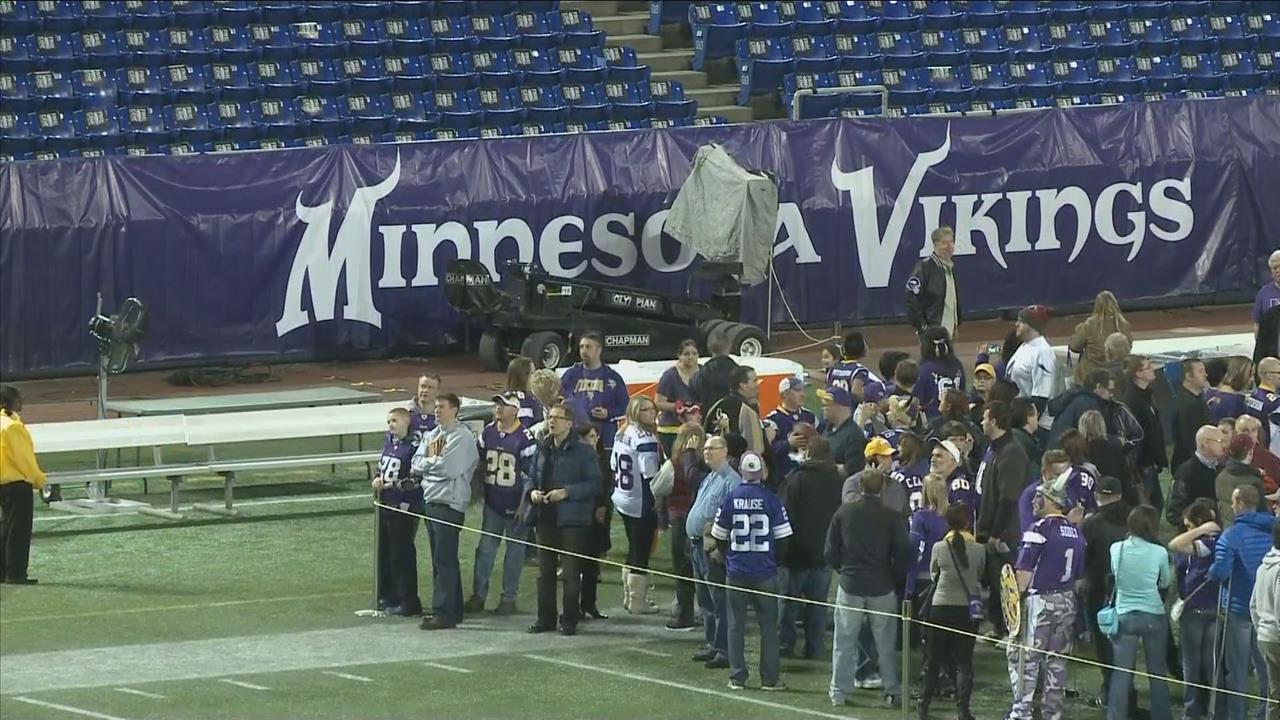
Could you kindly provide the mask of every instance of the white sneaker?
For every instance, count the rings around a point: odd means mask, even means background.
[[[883,681],[879,675],[872,675],[863,680],[855,680],[855,688],[862,689],[883,689]]]

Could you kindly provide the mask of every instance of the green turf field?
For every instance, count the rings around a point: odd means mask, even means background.
[[[241,487],[242,519],[215,518],[177,524],[136,516],[103,520],[39,512],[32,570],[40,586],[0,586],[0,716],[7,720],[86,717],[111,718],[726,718],[851,717],[884,720],[903,716],[885,709],[876,691],[857,691],[853,707],[831,708],[825,694],[831,665],[826,661],[783,660],[783,677],[791,691],[763,694],[754,673],[745,692],[727,690],[727,670],[707,670],[687,658],[698,649],[700,634],[665,631],[665,616],[623,617],[617,570],[607,570],[600,598],[611,620],[584,623],[576,638],[524,633],[532,619],[534,570],[527,567],[521,582],[520,616],[471,615],[458,630],[426,634],[413,620],[354,616],[372,603],[373,520],[358,468],[322,481],[298,472],[294,484]],[[985,720],[1003,716],[1009,695],[1002,653],[981,644],[974,713]],[[1096,692],[1099,676],[1093,667],[1071,666],[1069,686],[1081,696],[1069,705],[1068,718],[1102,717],[1083,702]],[[424,533],[418,535],[421,594],[429,604],[431,580]],[[463,587],[469,591],[476,535],[463,534]],[[220,492],[213,482],[189,492],[185,501],[212,499]],[[934,717],[953,717],[949,704],[938,700]],[[626,543],[616,522],[614,560]],[[660,602],[670,599],[670,584],[658,579]],[[911,656],[913,688],[920,660],[918,651]],[[653,566],[670,568],[665,547]],[[749,630],[749,660],[754,670],[754,632]],[[254,496],[268,494],[271,504],[252,504]],[[491,586],[490,606],[496,603],[498,577]],[[467,521],[478,524],[479,512],[474,506]]]

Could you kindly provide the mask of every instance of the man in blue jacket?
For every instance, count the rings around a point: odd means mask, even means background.
[[[1237,693],[1247,692],[1250,663],[1257,674],[1260,696],[1268,697],[1268,681],[1266,669],[1258,647],[1250,615],[1250,601],[1258,568],[1272,545],[1272,528],[1276,520],[1272,514],[1256,511],[1260,500],[1257,487],[1245,485],[1236,488],[1232,495],[1232,506],[1236,515],[1234,524],[1218,538],[1214,561],[1209,570],[1211,576],[1222,583],[1220,605],[1225,603],[1227,607],[1225,630],[1225,664],[1227,672],[1227,689]],[[1246,720],[1247,699],[1239,695],[1230,695],[1227,700],[1229,720]],[[1265,706],[1258,710],[1257,719],[1262,720]]]
[[[597,497],[602,491],[600,469],[594,451],[572,435],[576,415],[569,404],[563,403],[549,409],[547,414],[548,436],[532,459],[530,476],[526,481],[525,526],[536,525],[538,542],[537,620],[529,629],[529,633],[544,633],[556,628],[557,614],[556,598],[557,562],[563,556],[563,613],[560,617],[559,631],[564,636],[574,635],[580,618],[581,555],[588,554],[591,528]]]

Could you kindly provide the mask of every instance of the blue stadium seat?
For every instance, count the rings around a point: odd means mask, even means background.
[[[526,112],[527,121],[542,124],[562,124],[568,117],[568,110],[561,87],[556,86],[526,86],[519,89],[521,100]]]
[[[929,88],[928,70],[922,67],[916,68],[899,68],[885,67],[881,72],[882,84],[893,90],[912,91],[925,89]]]
[[[432,3],[430,8],[432,15],[440,17],[447,17],[464,16],[470,13],[473,9],[473,3],[462,0],[442,0]]]
[[[347,18],[336,23],[340,34],[339,39],[347,44],[348,53],[357,56],[378,56],[388,52],[391,43],[380,35],[380,29],[374,20],[361,18]]]
[[[559,16],[561,28],[564,34],[564,44],[575,47],[600,47],[604,45],[605,35],[603,31],[595,29],[592,18],[590,14],[576,9],[559,10]]]
[[[812,72],[798,71],[784,77],[782,100],[788,117],[794,117],[794,102],[797,91],[832,87],[836,85],[835,72]],[[809,119],[826,117],[839,106],[840,94],[806,94],[800,105],[800,119]]]
[[[41,31],[31,36],[30,43],[30,56],[39,61],[41,67],[52,69],[74,70],[78,62],[76,55],[72,34],[68,33],[46,32]],[[14,70],[19,69],[20,65],[13,65]],[[10,63],[6,58],[6,64]]]
[[[128,54],[130,64],[155,65],[162,65],[172,61],[169,53],[165,48],[162,38],[164,33],[161,29],[127,28],[115,32],[115,44],[118,52]]]
[[[164,116],[164,108],[153,106],[122,106],[117,109],[117,120],[119,131],[128,135],[131,142],[146,144],[162,144],[170,140],[170,134],[166,126]]]
[[[913,31],[919,29],[922,23],[922,17],[915,13],[911,3],[906,0],[867,0],[866,5],[870,14],[879,17],[878,28],[882,31]]]
[[[116,86],[120,104],[163,106],[169,102],[169,94],[166,87],[168,72],[162,68],[143,66],[129,66],[116,70]]]
[[[609,113],[609,107],[603,86],[599,84],[590,85],[572,84],[565,84],[561,89],[565,102],[569,109],[569,120],[575,122],[590,122],[607,120]]]
[[[346,89],[338,73],[332,60],[320,58],[303,58],[290,62],[290,74],[297,82],[305,84],[307,92],[313,94],[333,95],[340,94]]]
[[[586,49],[572,46],[566,46],[560,48],[557,52],[559,63],[562,69],[564,82],[573,83],[590,83],[604,81],[608,74],[608,67],[606,59],[601,51],[591,48]]]
[[[1141,52],[1147,54],[1166,54],[1175,50],[1177,45],[1167,16],[1141,19],[1133,18],[1128,23],[1129,39],[1138,43]]]
[[[689,127],[693,126],[693,118],[682,118],[652,118],[649,122],[649,127],[655,129],[664,129],[682,127]]]
[[[1064,48],[1079,49],[1088,49],[1091,53],[1096,52],[1097,46],[1090,36],[1086,25],[1073,22],[1062,22],[1054,21],[1049,24],[1047,33],[1049,41],[1060,50]]]
[[[0,67],[0,107],[6,111],[14,114],[28,112],[35,109],[39,102],[39,98],[33,98],[30,79],[27,74],[15,74]],[[77,95],[82,94],[77,91]]]
[[[1280,12],[1265,5],[1253,9],[1244,16],[1246,26],[1249,33],[1257,35],[1261,49],[1273,49],[1280,41]]]
[[[262,88],[263,97],[292,97],[298,95],[304,91],[306,84],[294,77],[291,66],[287,60],[277,59],[262,59],[249,64],[252,80]]]
[[[781,89],[783,77],[787,74],[795,71],[795,63],[791,53],[790,42],[774,38],[751,38],[738,41],[737,54],[737,65],[740,88],[738,100],[738,104],[745,105],[749,103],[751,95],[771,92]]]
[[[1208,26],[1219,47],[1224,50],[1242,50],[1251,49],[1256,41],[1256,37],[1247,32],[1247,26],[1243,18],[1237,15],[1219,14],[1214,14],[1207,17]]]
[[[923,60],[920,33],[897,31],[876,32],[875,39],[876,48],[882,56],[891,56],[904,57],[920,55]]]
[[[520,81],[526,85],[554,85],[560,83],[562,75],[556,51],[552,49],[538,48],[518,48],[512,51],[515,68],[520,74]]]
[[[529,48],[545,48],[556,47],[562,44],[564,36],[560,26],[560,17],[558,11],[540,12],[529,10],[523,10],[513,14],[515,30],[521,39],[521,46]]]
[[[432,48],[431,37],[429,31],[424,34],[420,21],[416,19],[397,17],[387,17],[377,23],[381,25],[380,35],[390,42],[390,52],[409,56],[422,55],[430,52]]]
[[[303,130],[300,124],[294,98],[263,98],[250,102],[250,115],[261,138],[291,138],[300,136]]]
[[[641,64],[634,49],[627,46],[611,46],[603,48],[603,52],[608,68],[608,79],[627,82],[646,81],[650,78],[650,69],[648,65]]]
[[[249,100],[256,99],[259,93],[257,86],[252,83],[248,69],[243,64],[226,62],[217,62],[210,65],[210,84],[216,90],[218,99],[243,100]]]
[[[1090,42],[1098,46],[1098,55],[1103,56],[1113,57],[1130,56],[1136,52],[1137,42],[1129,39],[1125,24],[1121,21],[1091,19],[1085,25],[1085,29]]]
[[[250,42],[244,27],[227,25],[215,25],[207,28],[206,48],[215,53],[215,57],[221,62],[245,62],[255,59],[257,55],[257,51]]]
[[[662,26],[668,24],[683,23],[687,17],[688,8],[691,3],[686,0],[677,1],[667,0],[650,0],[650,17],[647,33],[653,35],[659,34]]]
[[[882,69],[878,68],[850,69],[837,70],[834,75],[837,87],[851,87],[884,84]]]
[[[479,85],[479,77],[475,70],[470,52],[457,52],[455,53],[433,53],[429,58],[430,69],[435,78],[435,87],[442,89],[456,90],[474,88]]]
[[[1153,99],[1163,99],[1169,93],[1176,93],[1184,89],[1186,85],[1186,77],[1180,71],[1177,60],[1170,56],[1142,54],[1134,58],[1134,66],[1136,75],[1144,80],[1144,87],[1147,93],[1160,93],[1164,94],[1157,98],[1149,95]]]
[[[499,49],[495,50],[479,50],[471,52],[471,66],[477,72],[479,84],[483,86],[500,87],[514,87],[520,84],[520,79],[515,69],[515,63],[510,50]]]
[[[973,28],[998,28],[1004,25],[1006,20],[1006,13],[998,7],[999,3],[988,0],[968,0],[954,2],[953,6],[959,11],[964,13],[964,27]]]
[[[840,67],[847,69],[856,69],[879,68],[881,57],[870,36],[861,34],[840,33],[834,37],[834,45],[839,61]]]
[[[380,61],[372,58],[362,57],[347,57],[335,61],[334,65],[340,79],[346,82],[349,88],[354,92],[360,92],[370,94],[378,94],[386,91],[392,86],[392,80],[384,75]]]
[[[1046,4],[1050,14],[1050,20],[1054,23],[1082,23],[1088,20],[1093,8],[1093,3],[1077,0],[1058,0]]]
[[[612,119],[607,122],[605,129],[611,131],[647,129],[652,127],[650,118],[636,118],[634,119]]]
[[[287,25],[305,19],[305,3],[291,0],[262,0],[258,5],[258,14],[256,19],[268,24]]]
[[[517,46],[520,41],[520,37],[515,28],[514,18],[510,16],[497,15],[491,16],[478,14],[471,17],[472,34],[477,38],[477,45],[480,49],[492,51],[509,50]]]
[[[411,56],[386,55],[381,58],[383,76],[390,78],[392,87],[402,90],[426,91],[434,88],[434,78],[427,70],[419,57]]]
[[[29,2],[20,2],[13,0],[0,1],[0,25],[4,34],[19,36],[29,34],[37,29],[39,22],[34,13],[34,4]]]
[[[470,128],[477,128],[484,123],[484,113],[479,105],[478,89],[467,89],[465,90],[437,90],[431,95],[435,110],[439,115],[439,121],[440,127],[461,129]]]
[[[34,122],[32,117],[9,110],[0,108],[0,137],[3,141],[1,152],[16,157],[25,156],[40,147],[41,143],[32,130]]]
[[[828,36],[793,35],[791,39],[792,54],[795,59],[795,72],[819,73],[832,72],[839,66],[840,60],[836,52],[834,37]]]
[[[313,58],[325,58],[336,59],[349,54],[348,43],[343,39],[340,29],[333,24],[308,20],[289,24],[279,45],[272,45],[280,49],[273,53],[278,57],[292,58],[302,56]]]
[[[778,3],[780,17],[784,21],[793,23],[795,34],[814,36],[832,36],[837,30],[837,24],[835,18],[827,16],[823,2],[816,0],[783,0]]]
[[[850,94],[841,95],[839,108],[833,116],[847,118],[854,118],[878,116],[882,115],[882,107],[880,95],[874,94]]]
[[[695,70],[702,70],[706,61],[733,56],[738,41],[748,35],[748,24],[739,20],[733,3],[707,3],[695,2],[689,8],[689,17],[694,38],[694,56],[691,67]]]
[[[78,146],[70,112],[56,109],[44,109],[34,113],[35,122],[32,127],[33,135],[44,138],[39,147],[61,152],[70,151]]]
[[[1181,52],[1211,51],[1217,48],[1217,38],[1204,17],[1172,17],[1169,22],[1173,36],[1178,42],[1178,47]]]
[[[1129,0],[1094,0],[1090,5],[1089,17],[1091,21],[1118,21],[1124,23],[1129,17],[1131,6]]]
[[[83,23],[85,28],[114,32],[123,28],[130,22],[128,16],[123,10],[122,4],[116,0],[82,0],[80,9],[83,17]]]
[[[78,65],[111,68],[122,66],[125,59],[118,44],[115,34],[105,30],[94,29],[80,31],[74,37],[76,54],[80,57]],[[143,56],[129,54],[129,63],[140,64],[154,63],[159,64],[163,61],[163,57],[153,53]]]
[[[347,14],[347,2],[333,2],[329,0],[308,0],[303,16],[310,20],[329,23],[340,21]]]
[[[925,62],[931,66],[967,64],[969,55],[965,45],[956,31],[952,30],[936,30],[931,28],[920,31],[921,46],[925,54]]]
[[[431,93],[400,92],[389,93],[386,103],[386,108],[389,115],[396,123],[398,129],[414,132],[426,130],[435,127],[439,120],[434,114],[434,106],[430,104]]]
[[[1141,92],[1144,86],[1143,80],[1136,72],[1134,60],[1128,57],[1100,57],[1097,61],[1094,68],[1094,75],[1104,82],[1104,93],[1112,95],[1135,95]]]
[[[570,121],[565,124],[565,132],[573,134],[580,133],[603,131],[608,129],[607,121]]]
[[[434,139],[434,135],[428,129],[417,130],[401,129],[382,135],[381,142],[386,143],[409,143]]]
[[[464,128],[440,127],[428,132],[430,139],[439,140],[452,140],[478,138],[479,136],[477,128]]]
[[[1103,89],[1103,82],[1096,77],[1096,60],[1073,58],[1054,58],[1049,64],[1052,81],[1060,85],[1060,93],[1073,97],[1096,97]]]
[[[697,101],[686,98],[683,83],[676,80],[647,81],[648,92],[653,104],[654,113],[657,117],[669,119],[674,118],[691,118],[695,115],[697,108]]]
[[[486,124],[504,127],[514,126],[524,119],[524,111],[519,91],[517,88],[482,87],[476,92],[479,104],[478,109],[484,111],[484,120]]]
[[[354,130],[348,134],[338,137],[338,144],[354,144],[361,145],[376,144],[382,141],[383,133],[381,133],[365,130]]]
[[[1172,3],[1167,0],[1157,0],[1150,2],[1134,2],[1130,8],[1129,12],[1130,18],[1139,20],[1156,19],[1156,20],[1168,18],[1172,15]]]
[[[257,17],[257,7],[248,0],[237,2],[220,2],[214,5],[204,0],[170,0],[168,7],[176,24],[194,27],[206,26],[215,21],[241,26]]]
[[[1048,61],[1026,61],[1016,60],[1008,64],[1009,79],[1024,91],[1030,91],[1037,97],[1052,95],[1056,90],[1056,84],[1053,80]]]
[[[930,98],[930,91],[926,89],[904,90],[898,90],[890,89],[888,103],[888,117],[905,117],[911,115],[924,114]]]
[[[47,31],[58,32],[71,32],[81,29],[83,22],[83,15],[81,11],[81,4],[72,0],[43,0],[39,2],[30,2],[32,15],[38,22],[41,28]]]
[[[1055,47],[1049,36],[1048,27],[1037,25],[1006,25],[1004,29],[1005,40],[1008,47],[1012,50],[1014,58],[1025,61],[1039,61],[1046,60],[1053,54]]]
[[[347,130],[346,101],[337,98],[307,95],[296,97],[297,121],[306,125],[306,132],[336,137]]]
[[[964,14],[957,11],[950,0],[911,0],[912,11],[921,17],[921,29],[946,30],[954,30],[959,28],[964,20]]]
[[[617,120],[632,120],[651,117],[654,113],[654,106],[650,93],[649,83],[629,83],[610,81],[604,83],[605,97],[612,104],[611,118]]]
[[[1219,62],[1227,76],[1227,83],[1229,88],[1240,89],[1252,89],[1259,88],[1266,83],[1266,73],[1259,69],[1255,53],[1250,50],[1227,50],[1220,53]]]
[[[1188,88],[1192,90],[1215,90],[1220,91],[1226,87],[1226,78],[1219,54],[1208,52],[1203,53],[1187,52],[1181,52],[1177,58],[1180,71],[1187,76]]]
[[[168,55],[171,61],[182,63],[195,64],[207,63],[215,57],[215,52],[209,45],[209,31],[205,29],[199,29],[180,26],[173,26],[159,30],[160,50]]]
[[[214,99],[215,95],[207,66],[202,65],[174,64],[165,67],[162,76],[163,88],[175,102],[206,104]]]
[[[711,116],[701,116],[694,119],[693,125],[701,127],[724,125],[728,124],[727,120],[724,116],[716,115]]]
[[[824,9],[827,17],[835,20],[837,24],[837,31],[841,33],[860,34],[874,33],[880,21],[878,17],[869,13],[864,3],[860,0],[832,0],[824,3]]]
[[[195,142],[213,142],[217,137],[218,133],[211,123],[207,106],[196,103],[177,103],[162,108],[163,128],[171,135]]]
[[[1004,33],[998,28],[964,27],[959,33],[963,47],[969,54],[971,62],[981,63],[1002,62],[1008,58],[1009,53],[1005,40]]]
[[[738,20],[748,24],[748,30],[750,37],[783,37],[791,35],[793,31],[793,23],[783,20],[777,2],[737,2],[735,8]]]
[[[380,134],[390,129],[394,123],[388,110],[389,100],[387,96],[376,96],[364,94],[350,94],[345,97],[345,114],[348,119],[348,129],[352,132],[361,132],[371,136]]]
[[[459,16],[453,17],[433,17],[423,21],[423,30],[430,33],[433,40],[433,51],[437,53],[467,52],[477,46],[476,38],[472,35],[471,24],[467,18]]]
[[[174,20],[167,4],[163,4],[158,0],[123,0],[123,10],[128,22],[128,26],[133,28],[161,30],[170,26]]]
[[[52,69],[35,71],[30,77],[30,88],[33,99],[37,101],[33,110],[38,111],[47,107],[52,109],[65,110],[72,110],[79,106],[80,102],[73,83],[74,71],[69,70]]]

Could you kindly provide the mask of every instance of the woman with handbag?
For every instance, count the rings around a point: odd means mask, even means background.
[[[1146,656],[1146,669],[1150,676],[1150,713],[1153,718],[1172,718],[1169,692],[1164,676],[1167,670],[1169,627],[1161,592],[1172,584],[1169,555],[1158,539],[1159,515],[1153,506],[1143,505],[1132,510],[1128,517],[1129,537],[1111,546],[1110,551],[1115,582],[1111,607],[1099,612],[1099,624],[1106,631],[1105,613],[1113,612],[1116,620],[1111,636],[1114,648],[1113,662],[1119,669],[1130,670],[1136,666],[1138,641],[1142,641]],[[1129,688],[1134,681],[1132,673],[1114,672],[1110,685],[1106,720],[1126,720],[1129,716]]]
[[[976,632],[985,612],[979,593],[979,580],[983,575],[986,556],[985,546],[977,543],[972,533],[971,518],[972,511],[961,502],[949,506],[946,511],[946,520],[950,530],[944,539],[933,545],[930,566],[934,587],[927,614],[931,626],[928,631],[924,686],[918,710],[920,720],[927,719],[930,704],[939,687],[941,677],[948,660],[957,668],[957,712],[959,720],[972,720],[970,702],[973,686],[973,658]],[[950,632],[941,628],[952,628],[960,632]]]
[[[672,445],[674,452],[666,459],[652,485],[652,492],[660,505],[664,505],[669,518],[669,537],[673,572],[680,577],[675,584],[675,605],[672,619],[666,624],[666,628],[673,631],[692,630],[695,626],[695,588],[692,581],[693,571],[691,562],[689,538],[686,528],[687,517],[699,484],[708,471],[703,461],[702,449],[707,435],[699,423],[687,422],[680,426]]]

